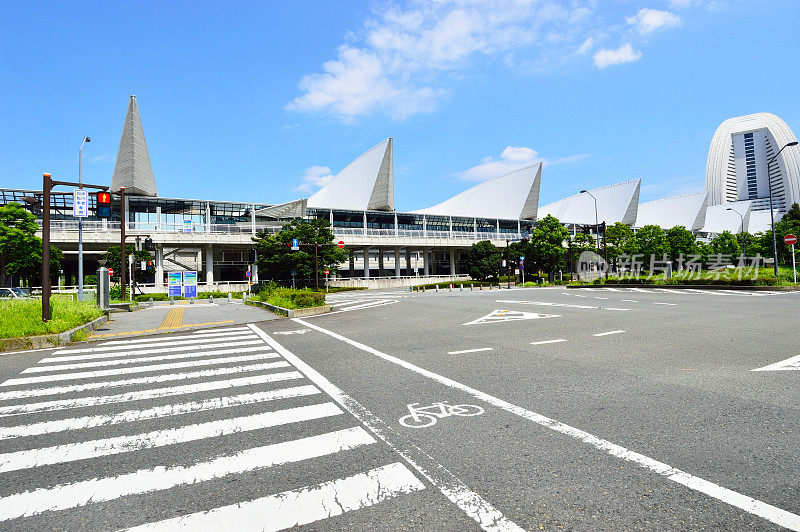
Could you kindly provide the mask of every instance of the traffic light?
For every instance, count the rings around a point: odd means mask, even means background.
[[[97,216],[101,218],[111,218],[111,195],[109,192],[101,191],[96,193]]]
[[[155,245],[152,239],[153,238],[147,237],[144,241],[144,249],[148,251],[155,251]]]
[[[248,262],[253,265],[256,261],[256,251],[255,249],[251,249],[250,251],[249,249],[249,258]]]

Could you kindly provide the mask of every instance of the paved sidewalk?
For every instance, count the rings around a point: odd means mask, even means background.
[[[230,302],[223,300],[212,303],[202,302],[191,304],[186,301],[175,301],[174,306],[166,302],[129,313],[112,313],[110,321],[88,336],[89,340],[102,338],[172,332],[189,329],[258,322],[280,318],[281,317],[261,308],[244,305],[239,301]]]

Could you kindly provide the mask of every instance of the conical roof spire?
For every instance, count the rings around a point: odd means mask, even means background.
[[[126,188],[126,193],[149,196],[157,196],[157,190],[148,152],[138,108],[136,97],[131,94],[124,124],[110,190],[117,193],[122,187]]]

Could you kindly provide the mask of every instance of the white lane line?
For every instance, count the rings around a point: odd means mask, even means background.
[[[339,313],[368,308],[376,308],[382,306],[398,303],[398,300],[378,300],[380,301],[384,301],[377,304],[375,303],[371,303],[357,306],[349,307],[339,310],[335,310],[331,312],[323,314],[319,314],[315,316],[309,316],[309,318],[314,317],[328,316],[334,314]]]
[[[115,345],[133,345],[145,343],[155,343],[166,342],[181,339],[200,339],[205,338],[209,339],[218,338],[223,338],[233,336],[247,335],[250,331],[246,329],[232,329],[234,330],[216,331],[208,332],[200,329],[199,333],[180,335],[151,336],[143,338],[120,340],[111,340],[105,341],[99,344],[100,347]]]
[[[651,290],[647,290],[639,288],[629,288],[628,290],[632,292],[649,293],[653,293],[653,291]]]
[[[473,491],[459,479],[418,447],[408,442],[404,442],[401,447],[393,441],[402,441],[400,435],[367,409],[256,326],[252,324],[248,326],[274,349],[290,362],[318,387],[333,398],[340,406],[354,416],[374,434],[402,457],[410,465],[467,515],[478,523],[482,529],[489,531],[509,531],[520,532],[524,530],[507,518],[487,501]],[[310,327],[328,334],[327,330],[314,326]]]
[[[105,396],[95,396],[56,400],[5,406],[0,407],[0,417],[28,414],[38,412],[44,412],[128,402],[221,390],[228,390],[234,388],[303,378],[302,373],[295,371],[273,373],[233,379],[210,381],[186,385],[152,389]],[[284,363],[284,367],[290,364]]]
[[[777,371],[796,370],[800,370],[800,355],[781,361],[776,363],[774,363],[764,367],[751,370],[759,372],[764,371]]]
[[[540,345],[556,343],[566,342],[566,339],[554,339],[552,340],[548,340],[540,341],[530,342],[531,345]]]
[[[640,301],[638,300],[622,299],[619,301],[624,302],[632,302],[637,303]]]
[[[621,292],[622,292],[622,290],[617,288],[605,287],[603,289],[604,291]]]
[[[662,305],[673,306],[677,306],[677,304],[673,303],[655,302],[654,301],[654,305]]]
[[[125,387],[143,384],[152,384],[175,381],[220,376],[290,367],[290,363],[283,361],[276,362],[228,367],[217,368],[190,372],[174,373],[112,381],[92,382],[71,385],[42,388],[34,388],[0,392],[0,400],[7,400],[54,395],[61,395],[76,392],[81,392],[100,389]]]
[[[115,437],[0,454],[0,472],[14,471],[54,464],[118,454],[200,440],[220,436],[261,429],[338,415],[343,413],[333,402],[312,405],[261,413],[250,416],[226,419],[133,435]]]
[[[144,363],[145,362],[155,362],[193,358],[217,356],[233,354],[238,354],[262,352],[271,350],[263,345],[253,346],[255,347],[237,348],[209,351],[196,351],[187,353],[183,353],[146,357],[138,357],[97,361],[89,362],[31,367],[21,372],[23,374],[64,371],[97,367],[105,367]],[[271,357],[265,358],[279,358],[279,355],[273,353]]]
[[[227,476],[330,455],[367,445],[373,444],[377,441],[360,426],[319,435],[250,449],[186,466],[160,467],[140,470],[114,477],[96,478],[71,484],[63,484],[48,488],[36,489],[0,498],[0,521],[35,515],[49,511],[56,511],[83,506],[88,504],[109,501],[127,496],[164,490],[183,485],[191,485]]]
[[[611,299],[607,297],[594,296],[595,299],[599,299],[606,300]]]
[[[298,318],[292,320],[321,332],[371,354],[427,377],[444,385],[461,391],[513,414],[529,420],[547,428],[574,438],[612,456],[631,462],[677,483],[789,529],[800,531],[800,516],[692,475],[681,470],[571,426],[518,406],[468,386],[362,344]]]
[[[579,305],[563,303],[557,303],[533,301],[505,300],[496,300],[496,302],[529,305],[547,306],[558,307],[573,308],[586,309],[593,309],[595,310],[600,309],[605,310],[626,311],[630,309],[604,307],[585,305]]]
[[[422,490],[426,487],[402,463],[393,463],[352,476],[284,492],[250,501],[239,503],[130,528],[131,532],[189,530],[224,530],[234,528],[241,530],[256,530],[264,532],[271,532],[308,524],[373,505],[402,495]]]
[[[133,349],[142,350],[153,348],[158,349],[171,346],[185,346],[189,345],[239,341],[245,341],[254,339],[251,334],[239,334],[235,336],[220,338],[216,337],[206,338],[180,339],[164,341],[153,341],[145,343],[126,345],[110,345],[104,344],[99,347],[65,350],[56,351],[54,354],[59,355],[67,355],[75,353],[102,353],[112,351],[117,351],[122,347],[129,350]]]
[[[275,356],[271,353],[265,354],[256,354],[200,360],[143,366],[128,368],[121,368],[51,375],[10,379],[4,382],[0,386],[9,386],[70,380],[94,378],[118,375],[164,371],[201,366],[217,365],[268,359]]]
[[[589,296],[583,295],[575,294],[575,297],[585,298]]]
[[[494,349],[492,348],[475,348],[477,349],[473,349],[463,350],[450,352],[446,353],[452,355],[459,354],[464,354],[468,353],[479,352],[491,351]]]
[[[613,330],[615,331],[610,331],[606,332],[593,334],[593,336],[598,337],[623,333],[626,331],[622,330]]]
[[[129,410],[111,415],[99,415],[62,419],[8,427],[0,427],[0,440],[13,438],[24,437],[126,423],[206,411],[260,403],[283,399],[314,395],[320,393],[315,386],[307,385],[296,387],[223,397],[217,397],[200,401],[178,404],[164,405],[142,410]]]
[[[231,347],[238,347],[251,345],[255,345],[257,341],[250,340],[234,342],[230,340],[220,341],[218,339],[219,343],[200,345],[179,346],[153,349],[149,349],[146,351],[128,350],[77,355],[71,356],[64,356],[45,358],[39,361],[39,363],[59,363],[86,360],[92,360],[127,357],[148,354],[174,353],[178,352],[206,350]]]

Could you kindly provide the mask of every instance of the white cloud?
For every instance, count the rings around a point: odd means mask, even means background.
[[[505,0],[493,2],[450,0],[427,2],[413,0],[406,6],[380,7],[365,24],[338,48],[336,58],[325,62],[319,72],[304,75],[299,84],[302,93],[285,106],[288,110],[331,114],[345,121],[351,121],[362,115],[378,112],[396,119],[434,111],[448,92],[442,87],[456,77],[467,75],[477,61],[485,59],[497,65],[524,65],[533,68],[553,66],[576,56],[576,49],[587,53],[594,44],[594,39],[585,36],[603,34],[603,15],[595,1],[579,7],[569,0]]]
[[[641,57],[641,52],[633,49],[630,42],[616,49],[601,49],[593,55],[593,61],[595,66],[601,70],[609,66],[633,62],[638,61]]]
[[[626,18],[627,23],[636,27],[639,33],[643,35],[661,29],[679,26],[682,22],[679,16],[673,14],[667,11],[663,11],[647,8],[641,8],[636,15]]]
[[[104,163],[113,162],[116,160],[115,155],[110,153],[105,153],[107,154],[103,154],[92,156],[89,160],[90,163]]]
[[[294,188],[295,191],[302,192],[316,192],[316,190],[328,184],[334,178],[329,167],[325,166],[311,166],[305,170],[303,180],[301,184]]]
[[[593,48],[594,44],[594,40],[592,37],[588,37],[581,45],[577,50],[577,54],[583,55],[589,52]]]
[[[461,180],[482,182],[508,173],[523,167],[540,162],[547,166],[575,162],[586,158],[589,154],[579,154],[552,160],[539,157],[537,152],[531,148],[523,146],[508,146],[500,153],[500,160],[495,160],[492,156],[483,157],[481,163],[455,175]]]
[[[695,0],[670,0],[670,7],[679,9],[681,8],[685,8],[690,7],[694,2],[695,4]]]

